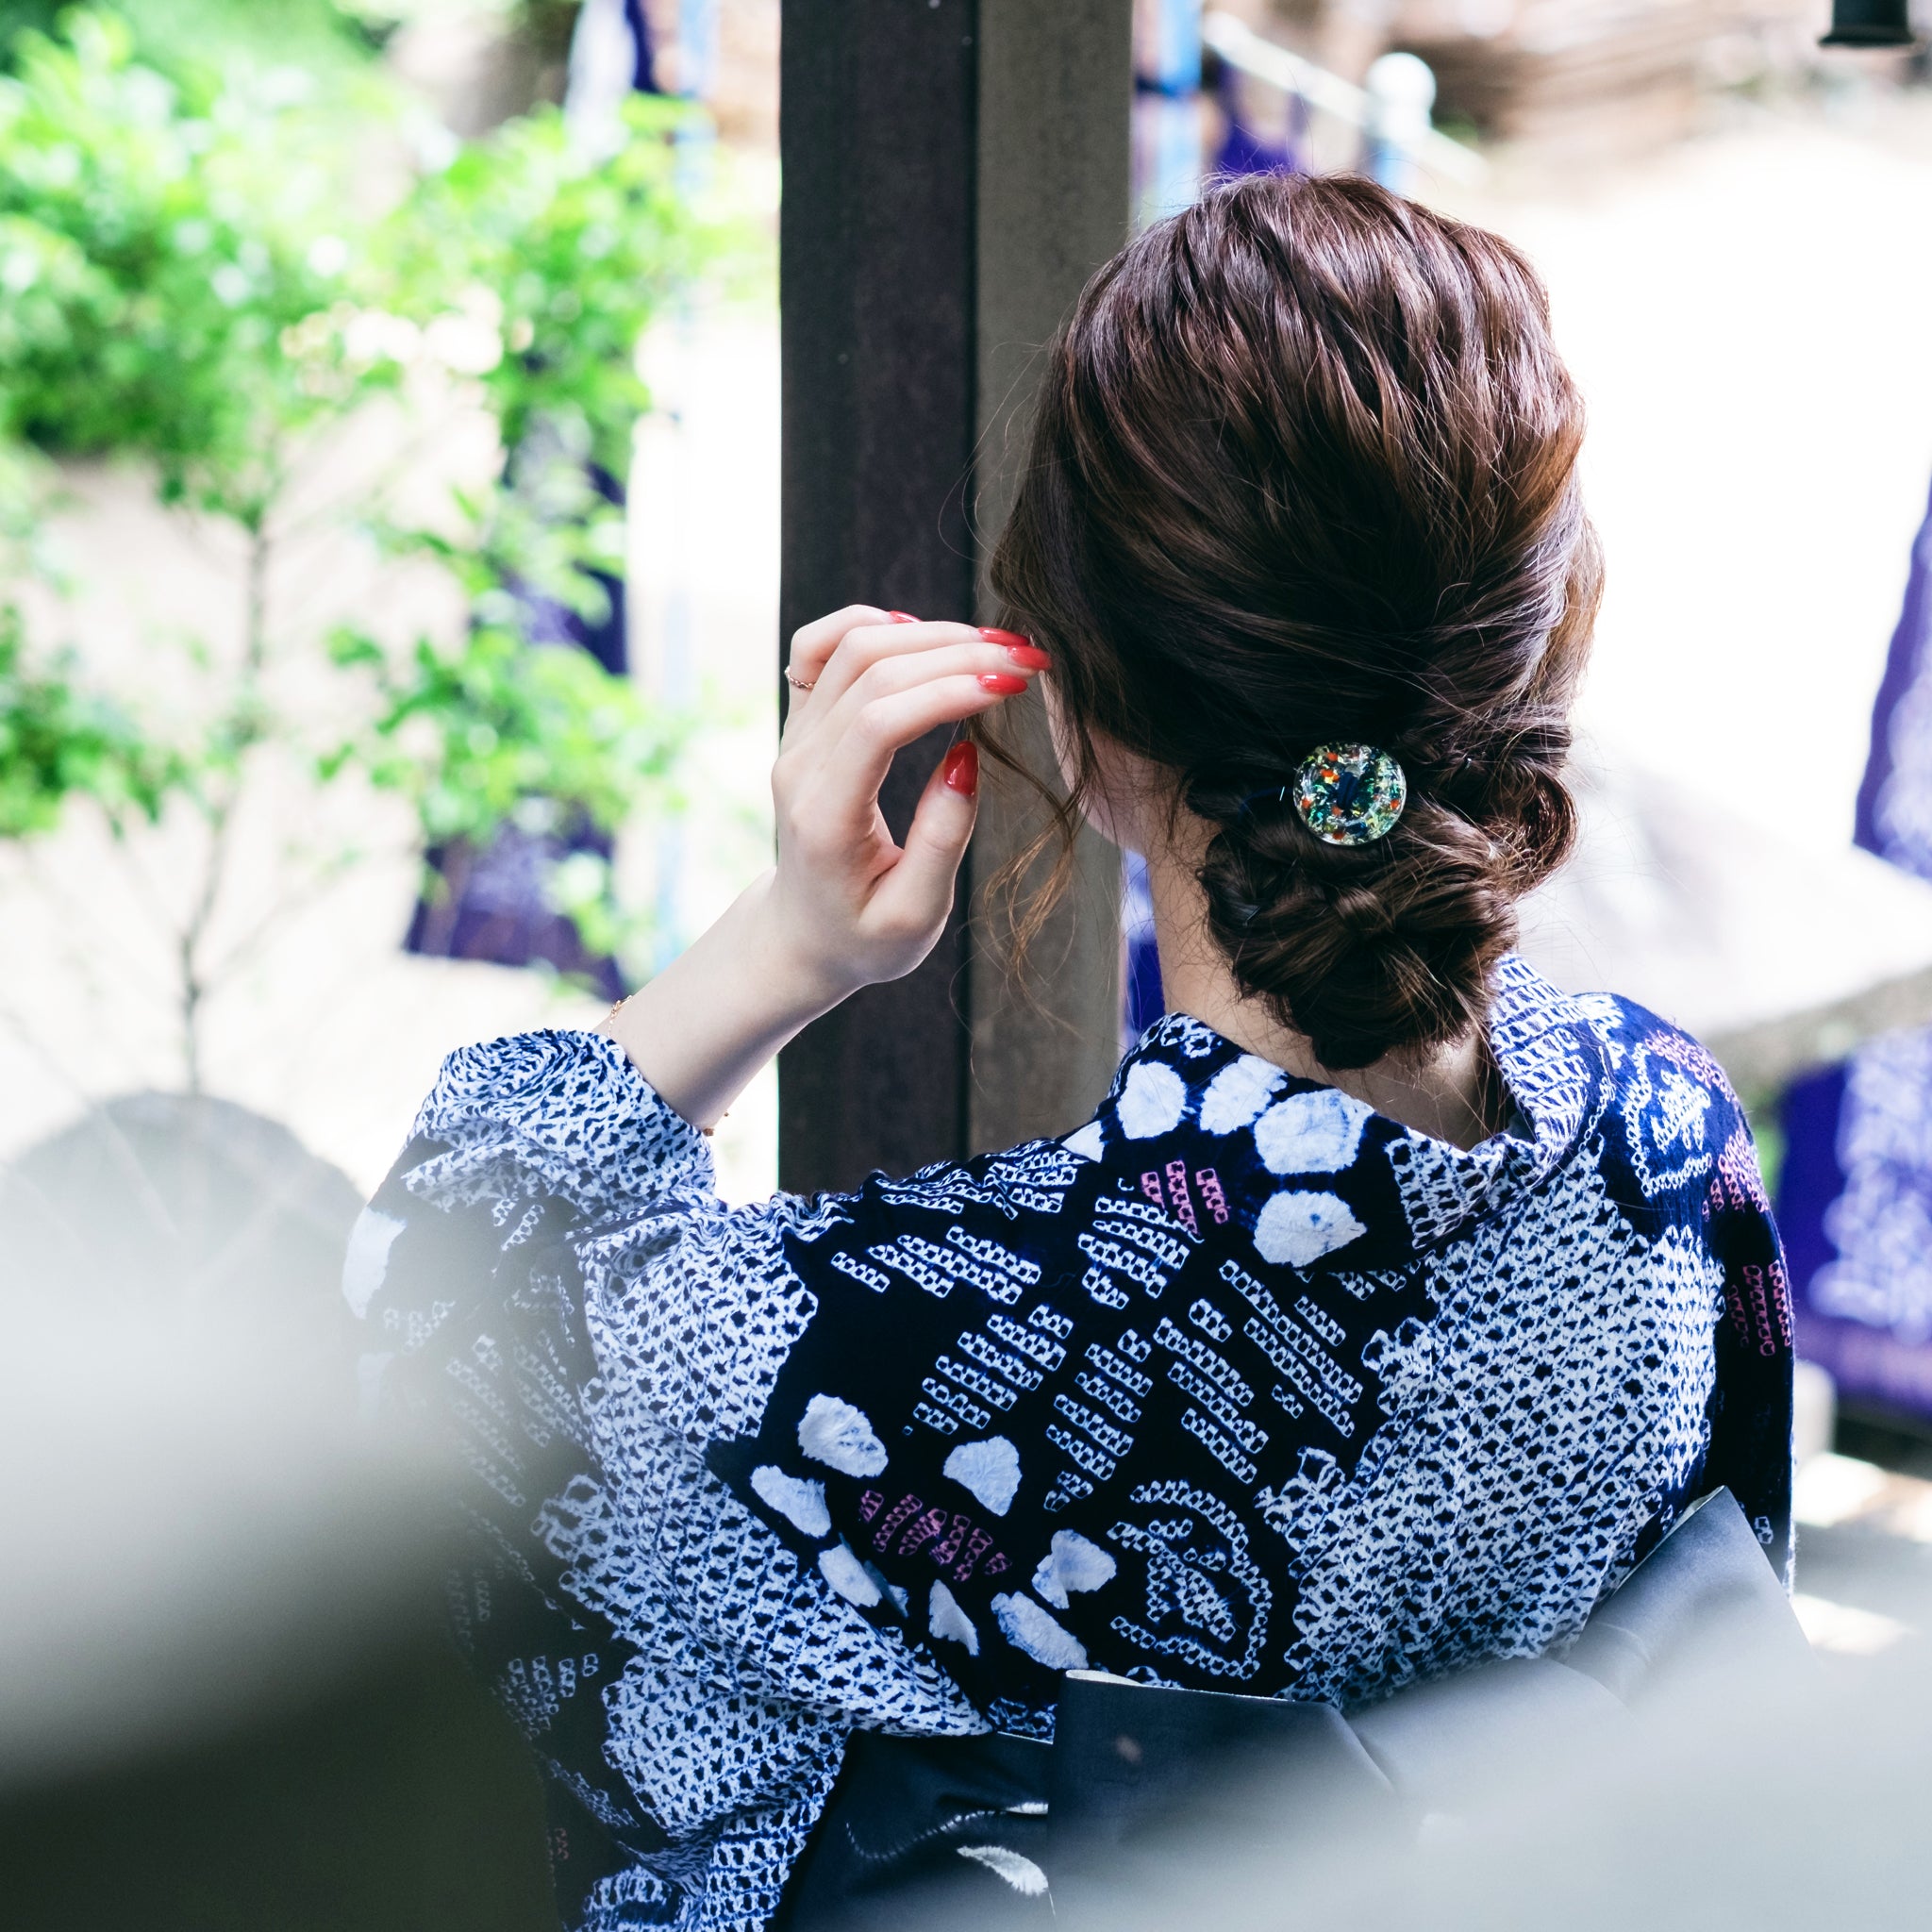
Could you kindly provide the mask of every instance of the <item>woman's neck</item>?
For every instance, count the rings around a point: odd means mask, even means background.
[[[1207,930],[1205,895],[1197,880],[1199,856],[1172,847],[1147,855],[1147,868],[1165,1002],[1169,1009],[1188,1012],[1245,1050],[1300,1077],[1336,1088],[1418,1132],[1467,1148],[1501,1129],[1504,1103],[1483,1037],[1475,1032],[1441,1049],[1422,1065],[1387,1057],[1364,1068],[1333,1071],[1318,1062],[1307,1038],[1283,1025],[1262,1003],[1241,994],[1228,961]]]

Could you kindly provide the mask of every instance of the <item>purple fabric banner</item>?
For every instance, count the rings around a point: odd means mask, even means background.
[[[1123,1052],[1130,1050],[1143,1033],[1166,1010],[1145,861],[1138,853],[1124,854],[1122,924],[1124,968],[1123,975]]]
[[[1932,849],[1901,819],[1898,776],[1906,774],[1920,786],[1932,786],[1932,768],[1913,771],[1914,766],[1932,766],[1932,721],[1922,716],[1931,701],[1925,664],[1928,619],[1932,619],[1932,504],[1914,543],[1901,615],[1890,642],[1886,667],[1874,703],[1868,762],[1856,801],[1855,843],[1924,877],[1932,877]]]
[[[1245,114],[1244,91],[1239,75],[1224,64],[1220,69],[1216,92],[1224,118],[1224,134],[1213,162],[1213,171],[1218,176],[1305,172],[1303,152],[1307,136],[1309,114],[1307,102],[1297,94],[1289,104],[1285,139],[1273,138],[1251,125]]]
[[[1776,1209],[1791,1272],[1799,1354],[1831,1372],[1843,1401],[1892,1414],[1932,1423],[1932,1028],[1870,1040],[1845,1061],[1802,1079],[1789,1090],[1781,1108],[1786,1145]],[[1932,879],[1932,507],[1913,546],[1902,609],[1874,708],[1868,760],[1857,799],[1855,842],[1917,876]]]

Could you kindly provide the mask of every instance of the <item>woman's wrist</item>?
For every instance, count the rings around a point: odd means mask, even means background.
[[[751,884],[724,916],[734,922],[741,958],[755,965],[758,986],[775,1015],[795,1016],[799,1027],[833,1009],[867,983],[849,959],[826,957],[811,948],[781,900],[779,880],[774,867]]]
[[[600,1028],[618,1043],[665,1102],[695,1126],[708,1127],[766,1062],[796,1034],[857,990],[856,983],[798,943],[774,896],[774,874],[757,879],[691,947],[610,1013]]]

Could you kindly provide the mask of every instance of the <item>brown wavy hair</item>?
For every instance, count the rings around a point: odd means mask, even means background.
[[[1047,353],[1028,458],[990,572],[1001,620],[1047,649],[1072,791],[1053,792],[1054,823],[1011,869],[1016,878],[1058,839],[1064,858],[1085,803],[1102,790],[1095,742],[1108,740],[1174,774],[1172,803],[1216,826],[1201,873],[1211,929],[1242,990],[1307,1039],[1321,1064],[1343,1070],[1463,1038],[1486,1014],[1489,974],[1515,936],[1514,902],[1561,862],[1574,840],[1574,807],[1563,781],[1573,702],[1601,590],[1599,551],[1576,488],[1583,406],[1551,340],[1545,290],[1510,244],[1352,176],[1274,176],[1226,182],[1139,237],[1092,278]],[[1396,756],[1408,780],[1408,806],[1390,836],[1361,848],[1324,844],[1275,793],[1314,746],[1366,741]]]

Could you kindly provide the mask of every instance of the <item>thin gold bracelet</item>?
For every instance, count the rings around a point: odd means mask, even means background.
[[[627,994],[613,1004],[600,1024],[600,1027],[608,1027],[634,994]],[[715,1125],[695,1128],[703,1138],[714,1138]],[[720,1116],[720,1120],[729,1116],[727,1108],[725,1114]]]

